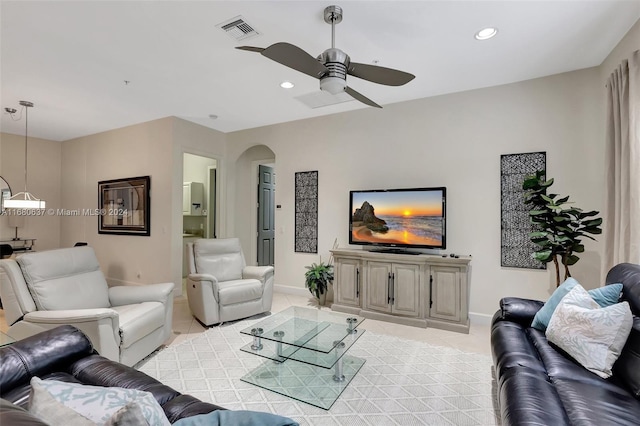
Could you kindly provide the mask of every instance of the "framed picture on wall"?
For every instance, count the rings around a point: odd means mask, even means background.
[[[98,230],[99,234],[137,235],[144,236],[150,236],[150,175],[130,178],[109,180],[98,182],[99,202],[99,219]]]

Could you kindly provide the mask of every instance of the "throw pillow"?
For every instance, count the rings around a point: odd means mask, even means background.
[[[37,377],[31,378],[32,398],[40,393],[48,393],[59,402],[95,423],[102,424],[106,422],[123,407],[132,401],[137,403],[141,408],[145,418],[148,423],[155,426],[171,426],[162,408],[150,392],[133,389],[95,386],[51,380],[42,380]]]
[[[103,426],[149,426],[149,424],[144,416],[141,406],[135,402],[129,402],[129,403],[116,412]]]
[[[95,423],[86,417],[78,413],[57,400],[53,396],[43,389],[39,383],[39,379],[31,381],[32,386],[29,401],[28,409],[30,413],[52,426],[95,426]]]
[[[603,308],[599,307],[586,290],[581,285],[576,285],[560,302],[554,311],[546,331],[546,335],[548,340],[563,350],[585,368],[603,378],[609,378],[612,374],[612,366],[620,355],[633,325],[633,317],[628,302],[623,302]]]
[[[227,425],[240,426],[251,426],[255,425],[266,426],[299,426],[299,424],[292,419],[274,414],[264,412],[237,410],[238,411],[228,410],[217,410],[210,413],[192,416],[181,419],[174,423],[173,426],[223,426]]]
[[[18,425],[39,426],[51,426],[31,413],[7,400],[0,398],[0,425],[4,425],[9,424],[9,421],[13,422],[12,424]]]
[[[578,281],[569,276],[565,282],[558,287],[544,305],[536,314],[532,322],[531,326],[541,331],[545,331],[547,327],[555,309],[562,299],[577,285],[579,285]],[[597,302],[599,306],[604,307],[612,305],[618,302],[623,286],[622,284],[611,284],[596,289],[590,290],[589,293],[593,299]]]

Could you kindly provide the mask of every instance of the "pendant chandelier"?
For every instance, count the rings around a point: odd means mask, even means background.
[[[20,101],[19,104],[24,107],[25,111],[25,169],[24,181],[25,183],[24,192],[20,192],[8,199],[4,200],[3,204],[4,208],[23,209],[45,209],[45,201],[37,198],[27,191],[27,180],[28,172],[27,174],[28,156],[28,109],[34,106],[32,102],[26,101]],[[15,113],[15,109],[6,108],[6,111],[10,113],[10,114]]]

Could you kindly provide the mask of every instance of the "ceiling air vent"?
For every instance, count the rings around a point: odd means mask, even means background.
[[[242,16],[237,16],[229,20],[219,24],[215,26],[220,28],[226,32],[230,37],[237,41],[241,41],[260,35],[260,33],[254,29],[251,25],[246,22]]]

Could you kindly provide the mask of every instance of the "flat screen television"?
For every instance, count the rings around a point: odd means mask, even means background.
[[[377,246],[385,249],[380,251],[402,251],[408,248],[433,249],[446,249],[446,187],[426,188],[350,191],[349,244]]]

